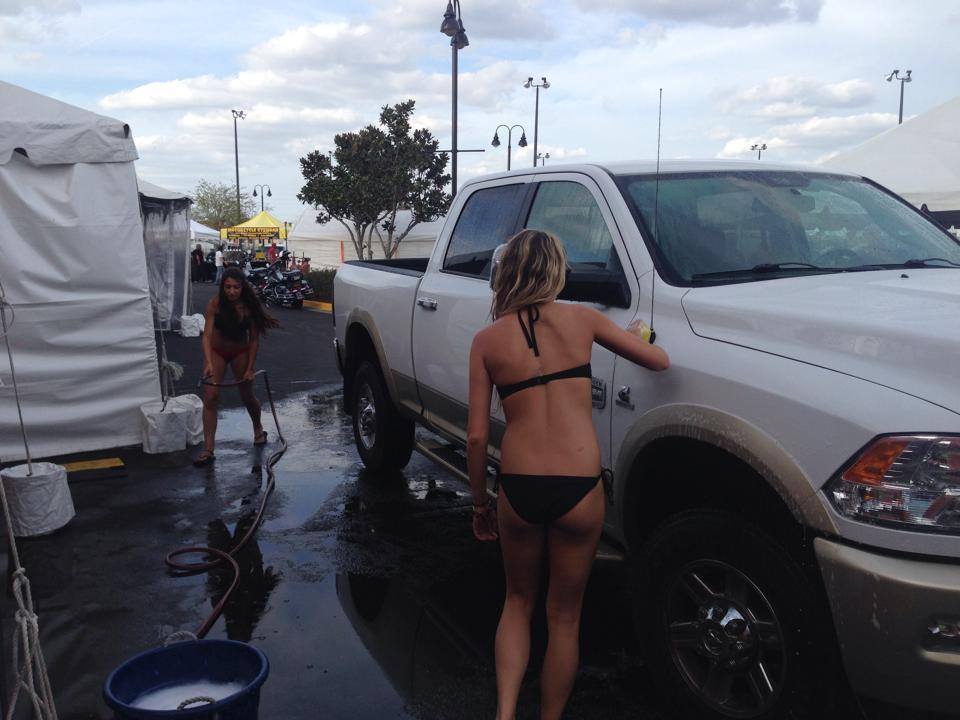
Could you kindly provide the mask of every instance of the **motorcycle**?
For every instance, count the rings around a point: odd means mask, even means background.
[[[302,271],[296,270],[286,271],[282,269],[286,266],[289,253],[284,252],[277,261],[265,268],[251,269],[248,273],[248,279],[258,296],[265,305],[273,304],[284,307],[301,308],[304,300],[313,296],[313,290],[304,279]]]

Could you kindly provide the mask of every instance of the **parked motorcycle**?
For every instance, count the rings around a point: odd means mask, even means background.
[[[313,296],[313,290],[305,280],[301,271],[297,270],[288,271],[282,270],[287,264],[288,252],[283,252],[276,262],[265,268],[250,269],[247,273],[248,280],[263,303],[267,305],[272,304],[284,307],[301,308],[304,300]]]

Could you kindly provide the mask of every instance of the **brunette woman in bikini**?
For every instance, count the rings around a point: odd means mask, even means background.
[[[651,370],[665,370],[670,363],[665,351],[639,338],[640,322],[624,330],[588,306],[555,302],[565,282],[566,262],[563,247],[555,237],[540,231],[526,229],[507,241],[493,279],[492,323],[474,336],[470,357],[468,447],[469,472],[474,504],[473,529],[478,540],[500,539],[506,578],[506,596],[495,640],[498,699],[497,720],[514,720],[519,691],[529,659],[531,614],[538,594],[542,556],[547,553],[549,574],[546,607],[549,637],[541,678],[541,720],[560,719],[574,682],[579,662],[579,626],[583,596],[602,529],[605,505],[600,473],[600,453],[592,417],[590,356],[593,342]],[[492,388],[497,387],[507,424],[501,445],[500,482],[496,510],[487,503],[486,474]]]
[[[203,424],[204,428],[204,448],[194,460],[194,466],[208,465],[215,459],[214,452],[220,384],[225,376],[227,365],[239,383],[240,395],[253,423],[254,445],[263,445],[268,436],[261,423],[261,407],[253,392],[253,378],[260,336],[265,335],[268,329],[278,326],[276,320],[266,314],[260,302],[239,268],[228,268],[223,275],[218,295],[210,300],[205,310],[205,328],[202,341],[205,363],[202,377],[209,383],[204,386]]]

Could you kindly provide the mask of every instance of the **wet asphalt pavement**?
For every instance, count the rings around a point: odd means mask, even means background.
[[[349,419],[339,411],[340,387],[330,348],[330,315],[276,309],[284,328],[264,341],[261,366],[270,370],[282,430],[290,447],[277,466],[277,484],[256,540],[240,554],[241,584],[208,637],[249,641],[267,653],[272,668],[261,695],[260,718],[448,718],[489,720],[494,714],[493,640],[504,586],[497,545],[475,542],[470,531],[469,491],[462,483],[416,455],[402,475],[382,477],[365,472],[355,451]],[[266,450],[252,447],[252,429],[244,410],[228,391],[222,408],[215,466],[197,470],[189,463],[194,450],[152,457],[131,449],[119,452],[128,465],[127,477],[78,481],[70,484],[78,516],[65,528],[49,536],[19,542],[38,608],[42,643],[62,720],[111,718],[100,696],[103,681],[112,669],[140,651],[159,645],[172,631],[196,629],[231,581],[224,571],[178,578],[165,571],[164,554],[182,545],[210,545],[227,549],[249,526],[265,482],[258,467],[277,439],[271,417],[264,415],[271,442]],[[569,718],[667,718],[636,659],[622,565],[597,563],[584,609],[582,667],[567,714]],[[169,356],[187,367],[180,391],[191,391],[200,365],[199,339],[167,338]],[[535,625],[532,666],[521,700],[520,718],[537,718],[536,673],[545,644],[543,622]],[[3,596],[2,657],[9,657],[11,597]],[[10,667],[5,667],[3,688],[10,692]],[[0,568],[6,575],[7,553],[0,555]]]

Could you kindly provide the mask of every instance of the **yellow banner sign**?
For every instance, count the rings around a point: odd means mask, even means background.
[[[275,239],[279,237],[279,228],[275,227],[239,227],[235,228],[229,228],[224,230],[227,239],[245,239],[256,240]]]

